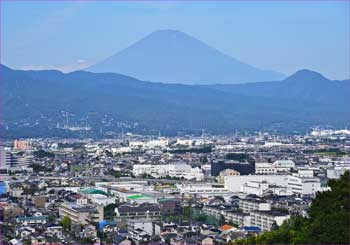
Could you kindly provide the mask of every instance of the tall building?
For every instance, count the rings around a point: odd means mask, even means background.
[[[29,141],[19,140],[14,140],[14,150],[25,150],[30,149],[31,145]]]
[[[3,146],[0,146],[0,169],[4,169],[6,164],[6,154],[5,150]]]
[[[14,170],[25,167],[29,166],[32,162],[32,156],[28,155],[20,155],[10,151],[1,146],[0,147],[0,169],[1,171]]]
[[[10,169],[11,165],[15,165],[13,164],[17,162],[17,161],[16,157],[9,151],[4,148],[6,147],[0,146],[0,169],[5,170],[6,170]]]

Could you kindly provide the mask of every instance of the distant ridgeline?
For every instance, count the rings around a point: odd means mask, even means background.
[[[318,193],[312,204],[308,213],[308,219],[300,216],[293,216],[287,221],[275,230],[263,234],[258,236],[236,241],[234,244],[349,244],[350,240],[350,181],[349,174],[348,170],[339,180],[329,180],[328,184],[332,189],[329,191]]]
[[[269,129],[278,132],[292,132],[296,130],[304,132],[314,125],[331,125],[335,127],[350,127],[350,80],[332,81],[313,71],[302,70],[281,81],[223,85],[191,85],[156,83],[141,81],[131,77],[112,73],[95,73],[80,71],[65,74],[58,71],[27,71],[13,70],[0,64],[1,81],[2,137],[6,138],[47,136],[78,137],[106,137],[115,133],[121,133],[123,129],[134,133],[172,135],[179,132],[192,133],[201,133],[203,129],[212,133],[232,133],[236,130],[252,130]]]

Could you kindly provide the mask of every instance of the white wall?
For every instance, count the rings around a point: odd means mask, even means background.
[[[240,176],[225,176],[224,178],[224,182],[225,186],[229,191],[236,192],[240,192],[240,186],[244,184],[249,181],[262,181],[264,180],[271,184],[275,184],[281,186],[287,186],[287,175],[244,175]]]

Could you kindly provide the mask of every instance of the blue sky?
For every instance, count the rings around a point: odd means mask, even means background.
[[[59,2],[1,1],[1,62],[13,68],[24,69],[57,69],[69,71],[86,67],[119,51],[153,31],[160,29],[175,29],[185,32],[230,55],[242,61],[260,68],[278,71],[288,74],[304,68],[315,70],[332,79],[344,79],[350,77],[349,47],[350,38],[349,1],[300,1],[280,2],[254,1],[242,2],[236,1],[212,2],[208,1],[196,2],[139,2],[97,2],[85,1],[71,2],[67,1]]]

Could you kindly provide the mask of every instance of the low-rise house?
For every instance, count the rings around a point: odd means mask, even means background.
[[[60,239],[64,238],[63,237],[63,227],[60,225],[49,225],[47,228],[47,233],[54,237],[56,237]]]
[[[161,215],[165,216],[168,215],[174,215],[181,214],[182,212],[182,210],[181,201],[177,199],[161,199],[159,200],[160,206]]]
[[[238,229],[230,225],[226,224],[224,226],[223,224],[220,228],[219,226],[219,230],[223,232],[236,230]]]
[[[197,243],[195,244],[208,245],[214,245],[214,239],[212,237],[206,236],[201,236],[197,239]]]
[[[81,233],[81,237],[84,238],[91,238],[91,237],[93,238],[97,236],[97,231],[95,226],[90,224],[88,224],[84,226],[82,231]]]
[[[124,236],[119,235],[115,235],[112,239],[113,244],[126,245],[130,245],[132,244],[132,240],[131,239]]]
[[[41,245],[47,244],[46,238],[44,236],[38,235],[40,236],[32,236],[31,239],[31,244],[34,245],[39,245],[43,244]]]
[[[9,244],[12,245],[22,245],[23,244],[21,240],[14,238],[10,240],[9,239]]]
[[[245,237],[245,233],[236,229],[235,230],[231,229],[224,231],[217,237],[216,238],[216,243],[222,244],[225,243],[225,244],[236,240],[239,239],[241,239]]]
[[[160,233],[160,225],[156,223],[151,220],[147,219],[129,219],[128,222],[128,230],[131,234],[135,234],[139,233],[140,230],[151,236],[158,236]]]
[[[17,228],[15,230],[15,236],[21,238],[22,240],[31,236],[36,230],[37,229],[27,226],[23,227]]]
[[[2,213],[2,220],[7,221],[11,220],[11,219],[16,217],[18,216],[22,216],[24,213],[24,209],[23,209],[18,205],[17,204],[1,203]]]
[[[24,225],[43,225],[47,223],[47,216],[45,215],[43,216],[39,216],[23,217],[19,217],[15,220],[18,222]]]

